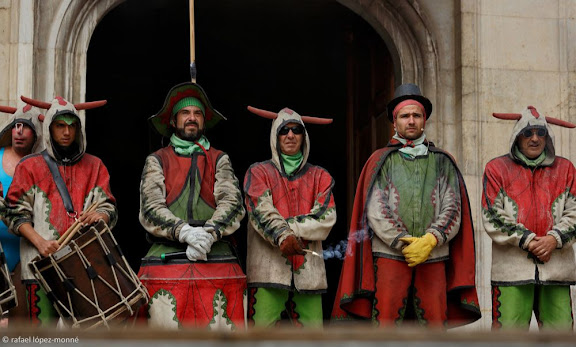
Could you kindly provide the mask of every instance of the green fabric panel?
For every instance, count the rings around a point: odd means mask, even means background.
[[[194,195],[193,200],[193,214],[195,220],[207,220],[211,218],[215,211],[214,209],[204,202],[204,201],[200,196],[200,181],[198,177],[195,181]]]
[[[525,328],[529,327],[532,314],[532,310],[534,301],[534,284],[529,285],[498,287],[501,293],[500,297],[498,299],[500,306],[498,309],[500,316],[498,320],[502,325],[502,329],[512,329]]]
[[[501,293],[498,299],[500,306],[498,310],[500,314],[498,320],[502,325],[502,329],[528,329],[534,308],[538,322],[542,324],[542,329],[559,330],[571,330],[573,322],[571,305],[570,286],[554,285],[538,285],[530,284],[528,285],[498,287]]]
[[[190,193],[190,184],[188,179],[186,184],[181,195],[168,207],[171,212],[177,217],[185,221],[189,220],[188,219],[187,213],[188,204]]]
[[[322,299],[321,294],[304,294],[295,292],[294,295],[293,300],[295,304],[295,310],[300,316],[299,320],[305,327],[316,328],[323,328],[323,322]]]
[[[193,220],[207,220],[211,218],[215,210],[203,201],[200,196],[200,183],[198,178],[195,180],[194,195],[192,199],[193,209]],[[183,190],[183,193],[168,207],[175,216],[187,222],[192,216],[188,216],[188,206],[191,192],[190,187],[190,182],[189,179]]]
[[[424,236],[425,230],[435,221],[435,207],[433,201],[439,178],[447,175],[448,180],[454,191],[458,191],[457,181],[452,168],[448,160],[439,160],[438,155],[430,151],[427,157],[422,157],[412,160],[406,158],[400,153],[396,152],[391,154],[382,167],[381,175],[384,175],[379,182],[381,188],[384,189],[386,184],[394,184],[394,189],[398,191],[399,197],[397,212],[400,216],[409,233],[413,236]]]
[[[38,318],[40,322],[40,327],[53,327],[58,320],[59,316],[51,301],[48,299],[47,294],[39,285],[36,294],[39,300],[35,303],[38,313],[37,319]],[[26,286],[26,294],[27,299],[31,298],[29,291],[29,286]],[[28,300],[28,312],[31,312],[31,308],[30,306],[32,303]],[[34,295],[31,296],[34,297]]]
[[[539,286],[538,296],[539,304],[539,314],[538,318],[542,325],[542,329],[555,329],[572,331],[573,321],[571,305],[570,287],[566,285],[547,285],[543,286]]]
[[[255,297],[254,312],[253,319],[256,327],[273,327],[277,321],[281,320],[281,314],[286,308],[286,304],[289,300],[290,292],[284,289],[270,288],[258,288]],[[292,300],[295,305],[295,311],[299,316],[298,320],[304,327],[313,328],[322,328],[323,324],[322,303],[322,299],[321,294],[305,294],[294,292]]]
[[[255,295],[254,314],[252,317],[255,327],[264,327],[266,328],[274,326],[276,322],[280,320],[281,314],[285,309],[285,304],[289,296],[289,292],[286,290],[271,288],[258,288]]]

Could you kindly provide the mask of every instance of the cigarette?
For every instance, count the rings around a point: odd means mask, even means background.
[[[315,256],[322,257],[323,257],[323,256],[312,250],[308,249],[303,249],[304,252],[310,253]]]

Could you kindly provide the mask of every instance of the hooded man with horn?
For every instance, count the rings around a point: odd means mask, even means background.
[[[41,121],[44,117],[38,108],[26,104],[20,108],[0,106],[0,112],[11,114],[4,118],[0,127],[0,181],[4,198],[12,182],[16,166],[24,156],[39,152],[43,147],[42,140]],[[8,232],[8,227],[0,221],[0,240],[8,269],[11,274],[12,281],[16,289],[18,306],[10,310],[9,317],[23,319],[26,311],[25,298],[25,290],[22,285],[21,278],[20,253],[20,237]]]
[[[563,329],[572,330],[573,322],[571,305],[570,286],[576,284],[576,264],[573,244],[576,240],[576,171],[574,165],[568,160],[555,154],[554,137],[550,124],[573,128],[575,124],[549,117],[541,116],[534,107],[530,106],[521,114],[493,114],[495,118],[517,120],[510,141],[509,153],[487,162],[483,178],[482,215],[485,230],[492,240],[492,329],[506,328],[529,329],[533,310],[540,328]]]
[[[147,232],[147,238],[152,245],[142,262],[139,277],[148,290],[151,297],[148,309],[148,323],[153,326],[167,328],[189,327],[231,330],[244,329],[245,324],[243,303],[246,287],[246,278],[238,262],[231,236],[238,228],[245,213],[238,181],[235,175],[228,155],[212,146],[204,132],[226,118],[212,107],[204,90],[195,83],[187,82],[175,86],[170,90],[160,111],[149,119],[152,126],[162,135],[171,139],[169,145],[147,156],[142,175],[140,189],[140,222]]]
[[[432,105],[415,84],[403,84],[396,88],[394,99],[387,104],[388,119],[394,124],[395,134],[386,147],[378,150],[367,161],[360,176],[354,202],[348,244],[332,316],[334,320],[349,320],[356,318],[374,321],[381,326],[398,326],[408,320],[423,326],[442,328],[470,323],[480,318],[479,304],[475,287],[475,261],[473,229],[467,193],[462,176],[450,154],[436,147],[427,138],[424,132],[426,123],[432,112]]]
[[[256,327],[270,327],[275,325],[283,318],[289,319],[293,326],[319,328],[323,327],[322,300],[321,295],[327,288],[325,265],[322,256],[322,241],[326,239],[336,221],[336,212],[333,193],[334,181],[330,174],[324,169],[309,163],[310,141],[304,123],[328,124],[332,120],[302,116],[287,107],[277,114],[249,107],[250,111],[261,116],[274,119],[270,134],[270,145],[273,159],[251,165],[246,174],[244,184],[245,199],[249,217],[247,247],[247,274],[249,290],[249,317]]]
[[[105,101],[77,104],[73,104],[58,96],[50,103],[22,97],[23,102],[47,110],[43,125],[43,144],[45,148],[42,152],[25,157],[16,168],[14,179],[6,196],[7,214],[5,218],[10,231],[16,235],[22,236],[20,245],[22,266],[22,278],[27,290],[29,317],[34,324],[47,325],[58,315],[29,268],[28,263],[39,254],[45,257],[57,251],[60,245],[56,240],[78,219],[85,224],[91,224],[102,219],[112,228],[116,223],[117,215],[115,200],[110,190],[109,173],[100,159],[85,152],[86,148],[85,117],[79,110],[88,109],[104,105]],[[84,213],[87,207],[98,202],[98,207],[93,211]]]

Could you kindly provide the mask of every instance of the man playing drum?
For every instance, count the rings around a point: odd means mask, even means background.
[[[243,328],[245,323],[243,302],[246,289],[246,280],[227,237],[238,229],[245,214],[238,182],[227,154],[212,147],[204,133],[205,129],[213,127],[218,121],[225,118],[212,107],[203,89],[195,83],[183,83],[171,88],[161,110],[150,118],[151,125],[162,135],[170,138],[170,144],[147,157],[142,176],[140,192],[140,222],[148,232],[147,236],[152,245],[142,263],[139,274],[141,281],[148,289],[151,298],[148,309],[149,325],[168,328],[189,327],[213,328],[234,330]]]
[[[104,102],[78,104],[74,105],[58,96],[51,104],[39,101],[23,98],[24,101],[39,107],[48,109],[43,125],[45,151],[24,158],[16,168],[14,179],[6,197],[7,213],[5,219],[11,232],[23,237],[21,241],[22,279],[26,286],[27,292],[29,316],[33,324],[46,325],[56,317],[56,312],[27,265],[34,258],[39,254],[45,257],[55,252],[59,247],[57,240],[77,219],[84,224],[91,224],[101,219],[112,227],[116,224],[117,216],[115,201],[110,189],[109,173],[100,159],[85,152],[86,148],[85,117],[78,110],[102,106]],[[91,212],[81,213],[96,202],[98,207]],[[60,177],[56,180],[48,165],[53,166]],[[62,194],[62,190],[68,191],[69,198]]]

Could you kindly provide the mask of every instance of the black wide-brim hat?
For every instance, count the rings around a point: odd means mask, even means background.
[[[213,108],[204,90],[198,84],[190,82],[185,82],[172,87],[168,93],[163,106],[157,113],[149,118],[149,121],[152,126],[157,132],[166,137],[170,137],[173,131],[170,122],[174,105],[184,98],[188,97],[192,97],[196,98],[202,102],[205,108],[204,121],[205,129],[213,128],[220,120],[226,120],[226,118],[219,112]]]
[[[395,92],[394,97],[387,105],[387,111],[388,119],[393,123],[393,112],[396,106],[401,102],[405,100],[412,99],[417,101],[423,105],[425,109],[426,115],[426,119],[428,119],[432,112],[432,104],[429,99],[423,96],[418,86],[414,84],[410,83],[406,83],[401,85],[396,88]]]

